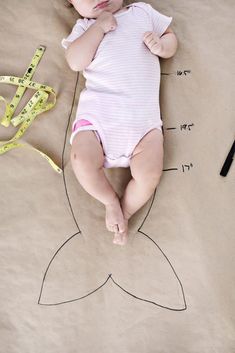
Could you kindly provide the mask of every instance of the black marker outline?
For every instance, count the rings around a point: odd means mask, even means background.
[[[174,268],[169,260],[165,254],[161,249],[157,243],[149,236],[140,230],[148,216],[152,207],[154,201],[157,188],[155,190],[153,195],[151,204],[143,221],[138,230],[137,234],[140,233],[150,239],[157,247],[161,252],[169,264],[178,282],[179,282],[182,294],[184,305],[182,308],[173,308],[161,305],[155,302],[144,299],[134,295],[126,290],[122,287],[112,278],[112,274],[109,274],[107,278],[104,283],[91,292],[79,298],[74,299],[57,303],[45,304],[40,302],[44,284],[46,276],[52,262],[56,256],[66,243],[70,241],[73,237],[78,235],[78,234],[82,233],[80,229],[74,214],[68,193],[67,187],[64,170],[64,157],[66,145],[68,131],[70,124],[71,116],[73,111],[77,89],[77,87],[79,80],[79,73],[78,71],[77,76],[72,103],[64,138],[64,144],[62,154],[62,172],[65,191],[71,212],[75,223],[79,231],[67,239],[57,250],[50,261],[45,272],[43,276],[38,303],[39,305],[48,306],[52,306],[59,305],[76,301],[84,298],[92,294],[104,286],[110,279],[120,288],[126,293],[137,299],[150,303],[162,308],[174,311],[183,311],[187,309],[187,306],[183,286]]]

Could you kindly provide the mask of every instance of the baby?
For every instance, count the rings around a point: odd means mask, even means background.
[[[62,46],[66,49],[65,56],[70,68],[75,71],[82,71],[87,84],[80,94],[79,102],[70,140],[71,147],[71,164],[76,177],[83,188],[91,195],[105,205],[106,211],[106,226],[108,230],[115,233],[113,243],[123,245],[127,242],[128,234],[128,219],[149,200],[160,180],[163,167],[163,137],[159,103],[160,71],[159,57],[164,58],[170,58],[175,54],[178,44],[176,36],[169,26],[173,18],[162,14],[145,2],[136,2],[123,7],[123,0],[68,0],[83,18],[78,19],[69,36],[62,40]],[[123,195],[120,199],[107,179],[103,168],[116,168],[119,167],[130,167],[132,178],[128,184]]]

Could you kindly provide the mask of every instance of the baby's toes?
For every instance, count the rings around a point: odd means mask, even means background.
[[[106,223],[106,227],[108,230],[109,231],[114,232],[118,232],[118,225],[116,224],[110,224]]]
[[[113,241],[113,243],[118,244],[122,243],[121,242],[121,237],[119,233],[115,233]]]
[[[120,221],[118,225],[118,232],[121,233],[125,232],[127,227],[126,226],[125,222],[121,221]]]
[[[125,233],[120,233],[121,238],[120,236],[119,244],[124,245],[127,243],[127,239],[128,235],[127,232],[123,232]]]
[[[122,221],[118,224],[119,230],[118,229],[119,233],[123,233],[128,231],[128,220],[124,218],[123,217],[123,221]]]
[[[125,245],[127,242],[128,235],[128,231],[126,231],[122,233],[118,232],[120,233],[115,233],[113,241],[113,243],[121,245]]]

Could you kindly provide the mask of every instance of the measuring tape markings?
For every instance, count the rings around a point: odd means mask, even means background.
[[[8,127],[10,123],[11,117],[14,113],[25,91],[27,87],[21,86],[17,88],[17,90],[14,97],[13,98],[9,105],[9,112],[4,114],[6,115],[3,118],[2,125]],[[39,63],[45,51],[46,47],[41,45],[36,49],[36,50],[34,55],[29,66],[26,71],[23,77],[23,79],[30,79],[32,78],[37,66]],[[10,76],[11,77],[8,76],[10,80],[10,82],[14,83],[14,78]]]
[[[0,76],[0,83],[6,83],[19,86],[13,98],[9,104],[4,98],[5,97],[0,96],[0,101],[3,100],[6,106],[5,112],[1,122],[2,126],[8,127],[11,122],[15,127],[22,123],[22,124],[13,138],[7,141],[0,141],[3,146],[0,146],[0,155],[14,148],[21,147],[27,147],[33,149],[39,153],[49,162],[53,169],[59,173],[62,173],[62,170],[44,153],[30,145],[22,144],[15,141],[22,137],[25,132],[32,123],[36,117],[38,115],[52,108],[56,102],[56,92],[49,86],[44,85],[31,81],[30,79],[33,75],[40,60],[45,50],[45,46],[39,46],[36,51],[34,56],[30,64],[23,77],[23,78],[12,76]],[[12,117],[24,93],[27,88],[31,88],[37,90],[26,105],[17,116],[12,119]],[[46,104],[49,94],[53,94],[53,102]]]

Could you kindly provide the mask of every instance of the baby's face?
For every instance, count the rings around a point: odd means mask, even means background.
[[[104,7],[100,8],[95,6],[105,0],[69,0],[80,15],[86,18],[97,18],[101,12],[106,11],[110,11],[108,12],[114,13],[120,9],[122,8],[123,0],[108,0],[107,5]]]

